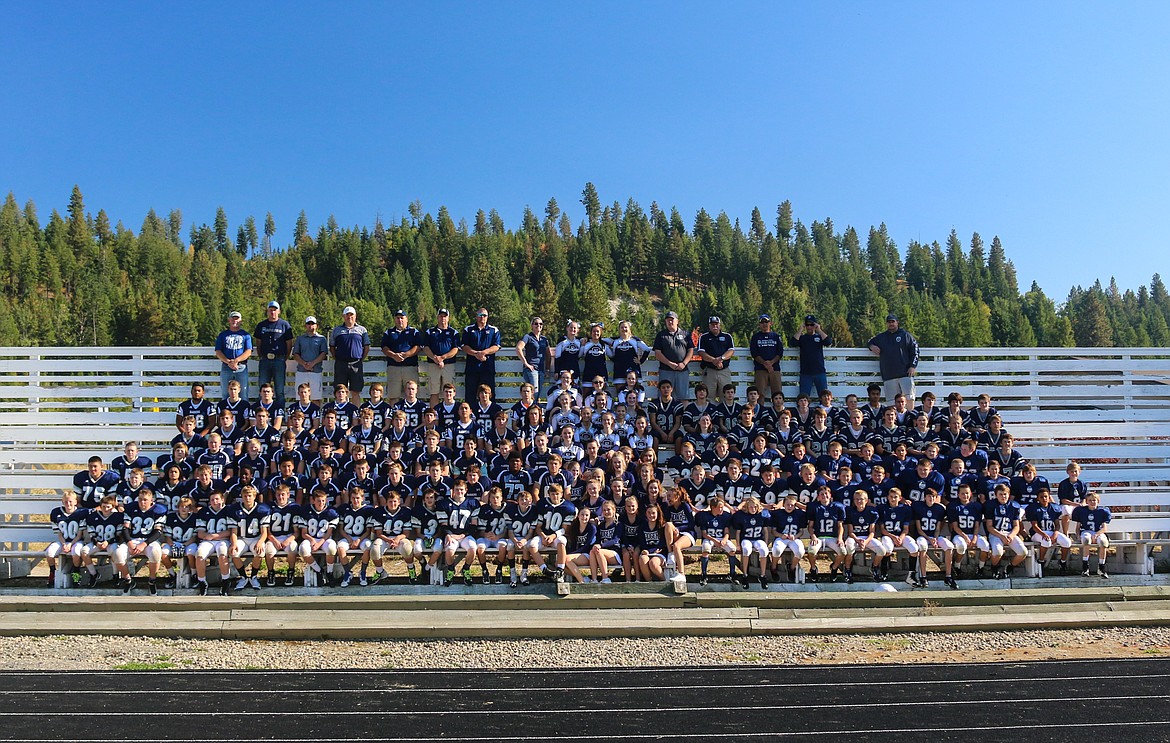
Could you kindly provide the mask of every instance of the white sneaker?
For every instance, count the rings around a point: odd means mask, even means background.
[[[245,589],[249,584],[248,578],[242,575],[238,580],[235,585],[235,590],[239,591]]]
[[[582,582],[588,584],[593,583],[593,579],[589,576],[585,576]]]
[[[600,582],[602,584],[611,584],[612,582],[611,578],[607,577],[602,579]]]
[[[348,572],[346,572],[343,577],[340,584],[340,588],[346,588],[350,585],[351,579],[351,574]]]
[[[259,579],[254,576],[249,579],[249,584],[252,589],[257,590],[261,590],[261,585]]]

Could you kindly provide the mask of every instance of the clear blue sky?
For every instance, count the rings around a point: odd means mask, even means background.
[[[944,240],[953,227],[966,244],[972,232],[1001,237],[1026,289],[1034,278],[1059,302],[1070,286],[1115,276],[1124,289],[1170,270],[1165,216],[1170,212],[1170,54],[1170,3],[628,3],[402,4],[48,4],[4,1],[0,41],[0,191],[36,201],[43,216],[66,205],[72,184],[80,184],[88,205],[137,230],[147,210],[183,209],[187,224],[210,221],[223,205],[234,227],[249,214],[274,213],[283,246],[302,207],[315,227],[333,213],[344,226],[397,219],[416,197],[432,213],[445,203],[457,220],[494,207],[515,227],[526,204],[539,213],[551,195],[579,222],[582,184],[593,180],[603,200],[677,206],[689,221],[700,206],[746,221],[756,205],[771,225],[777,203],[788,198],[804,222],[831,217],[839,228],[887,223],[895,242]]]

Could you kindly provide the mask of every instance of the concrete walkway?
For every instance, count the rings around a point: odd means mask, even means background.
[[[88,634],[247,639],[368,639],[405,638],[675,636],[693,635],[842,634],[928,631],[962,631],[1170,625],[1170,584],[1143,579],[1137,586],[1068,578],[1064,586],[1028,581],[1034,587],[977,587],[971,590],[875,592],[872,584],[817,590],[722,591],[709,589],[677,596],[657,586],[572,586],[568,595],[558,596],[551,585],[534,586],[521,593],[478,590],[373,588],[358,592],[315,589],[267,590],[223,597],[123,595],[115,591],[6,591],[0,594],[0,636]]]

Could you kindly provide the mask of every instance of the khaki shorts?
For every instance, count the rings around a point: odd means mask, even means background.
[[[721,396],[723,386],[731,383],[731,374],[730,370],[726,368],[719,370],[711,368],[702,369],[702,381],[707,386],[710,400]]]
[[[294,379],[294,388],[299,388],[301,384],[309,384],[311,390],[310,397],[313,400],[322,400],[322,394],[323,373],[308,372],[296,371]]]
[[[440,395],[443,385],[447,383],[455,385],[456,367],[453,359],[447,361],[442,369],[438,368],[434,363],[426,362],[425,366],[425,370],[427,374],[427,384],[426,386],[428,395]]]
[[[383,395],[388,398],[401,398],[405,396],[405,384],[408,380],[413,381],[417,384],[419,379],[419,366],[400,366],[386,365],[386,387]]]

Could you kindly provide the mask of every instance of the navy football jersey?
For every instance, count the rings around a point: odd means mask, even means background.
[[[929,506],[922,502],[915,502],[912,508],[916,529],[919,536],[926,537],[935,537],[939,532],[939,528],[947,519],[947,509],[939,503]]]
[[[376,525],[375,506],[365,505],[355,509],[349,504],[343,504],[336,509],[342,535],[348,538],[355,539],[364,536],[369,529]]]
[[[65,542],[77,541],[83,533],[89,511],[88,509],[76,508],[70,513],[65,513],[63,507],[57,507],[52,510],[50,517],[54,533],[60,541]]]
[[[438,536],[441,520],[438,512],[426,507],[420,500],[412,510],[412,519],[411,526],[416,537],[426,539],[433,539]]]
[[[572,503],[565,501],[555,506],[543,499],[540,503],[540,525],[543,533],[546,534],[563,531],[565,527],[575,516],[577,509]]]
[[[232,515],[237,535],[242,538],[255,538],[260,536],[262,528],[270,524],[271,509],[266,504],[256,503],[251,510],[245,509],[242,503],[237,503],[232,508]]]
[[[75,475],[73,479],[73,490],[77,494],[79,506],[90,509],[95,509],[103,497],[108,494],[116,494],[116,490],[120,480],[116,472],[106,469],[101,476],[95,480],[90,477],[90,473],[86,470]]]
[[[295,502],[291,501],[282,507],[275,505],[269,506],[269,518],[268,522],[269,532],[273,537],[284,538],[293,534],[296,527],[296,518],[301,509]]]
[[[688,477],[687,479],[677,482],[677,485],[685,490],[691,502],[698,510],[708,506],[710,498],[719,493],[715,482],[709,477],[705,478],[701,484],[696,485],[693,479]]]
[[[965,504],[955,501],[949,504],[947,508],[947,522],[952,525],[952,529],[957,528],[968,536],[975,536],[983,519],[983,506],[975,500]]]
[[[916,469],[907,471],[897,478],[897,484],[902,493],[903,497],[913,502],[923,501],[926,489],[934,489],[945,497],[946,485],[946,479],[941,473],[932,470],[925,478],[920,478]]]
[[[177,510],[167,516],[166,529],[172,544],[177,546],[188,544],[195,538],[197,526],[197,516],[195,512],[191,512],[185,518],[180,516]]]
[[[1056,531],[1063,516],[1063,509],[1059,504],[1050,502],[1047,507],[1043,507],[1038,503],[1031,503],[1025,510],[1025,518],[1041,530],[1050,533]]]
[[[876,525],[880,517],[877,509],[872,506],[868,505],[864,508],[859,510],[851,506],[847,508],[845,520],[846,525],[852,529],[851,535],[858,538],[865,537],[870,535],[870,528]]]
[[[709,511],[701,511],[695,517],[696,526],[705,534],[707,538],[718,540],[728,537],[733,516],[730,512],[726,511],[716,516]]]
[[[994,528],[1000,532],[1009,533],[1019,521],[1020,509],[1016,503],[1010,502],[1003,504],[996,502],[987,507],[985,511],[985,520],[989,520]]]
[[[485,503],[481,503],[473,515],[473,522],[479,534],[494,534],[498,539],[507,535],[511,522],[506,504],[502,504],[498,510]]]
[[[1057,495],[1058,500],[1063,503],[1067,502],[1079,504],[1088,496],[1088,488],[1085,482],[1080,480],[1074,481],[1066,478],[1058,484]]]
[[[122,529],[124,520],[121,512],[113,511],[107,516],[102,515],[99,510],[93,508],[86,517],[86,529],[89,541],[93,543],[102,542],[117,542]]]
[[[537,525],[540,521],[541,511],[534,505],[525,510],[521,510],[518,505],[511,505],[508,510],[511,521],[511,529],[517,539],[526,539],[535,535]]]
[[[126,508],[123,515],[123,524],[128,529],[130,539],[148,539],[152,537],[161,537],[164,533],[167,517],[167,510],[162,504],[154,503],[150,508],[142,510],[137,503],[131,503]]]
[[[1049,482],[1042,476],[1037,475],[1029,482],[1022,477],[1014,477],[1010,479],[1012,499],[1025,506],[1034,502],[1040,489],[1050,489]]]
[[[732,525],[736,531],[740,540],[759,540],[765,538],[766,531],[771,521],[771,514],[767,511],[761,511],[756,514],[751,514],[746,511],[739,511],[733,516]]]
[[[790,539],[797,537],[806,524],[805,512],[795,508],[790,512],[782,508],[772,511],[772,526],[778,536],[783,536]]]
[[[226,506],[216,511],[207,506],[199,511],[196,518],[196,532],[205,532],[209,534],[225,533],[235,526],[230,507]]]
[[[196,431],[203,431],[211,426],[209,422],[215,411],[215,407],[210,399],[205,397],[196,402],[190,399],[180,402],[177,408],[177,414],[184,417],[191,416],[195,417],[195,427]]]
[[[393,537],[405,534],[412,528],[412,510],[401,504],[396,511],[391,512],[384,508],[374,516],[381,519],[380,525],[376,525],[381,531],[384,536]]]
[[[881,510],[881,527],[885,529],[889,534],[896,535],[907,532],[913,520],[912,507],[908,504],[900,502],[898,506],[888,506]]]
[[[317,539],[322,539],[331,534],[331,529],[335,531],[339,523],[339,517],[337,511],[328,507],[320,511],[315,510],[311,505],[306,505],[301,508],[296,524],[301,528],[311,537]]]
[[[715,487],[723,496],[725,501],[730,505],[737,506],[750,496],[757,495],[757,482],[755,478],[742,473],[739,478],[732,480],[725,472],[715,477]]]
[[[845,508],[843,504],[836,502],[825,504],[815,502],[808,507],[806,514],[813,533],[820,538],[836,538],[838,527],[845,519]]]
[[[1078,523],[1083,531],[1087,531],[1095,533],[1099,532],[1105,525],[1111,521],[1111,514],[1108,508],[1102,507],[1091,509],[1083,505],[1075,508],[1071,518]]]
[[[444,529],[444,533],[460,535],[474,534],[472,519],[479,506],[478,502],[470,498],[465,498],[457,504],[451,497],[440,502],[437,509]]]

